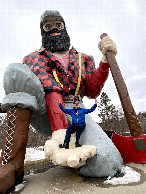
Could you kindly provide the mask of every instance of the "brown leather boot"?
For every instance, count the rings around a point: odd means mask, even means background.
[[[33,112],[28,109],[18,108],[13,107],[7,111],[7,125],[5,135],[4,142],[0,159],[0,193],[4,193],[5,192],[16,185],[17,184],[23,181],[24,169],[24,162],[28,137],[28,133],[30,120]]]

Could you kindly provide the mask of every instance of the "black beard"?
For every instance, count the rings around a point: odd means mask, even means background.
[[[70,38],[66,30],[66,28],[60,31],[59,31],[56,29],[54,29],[48,32],[45,32],[43,28],[41,27],[42,42],[42,46],[45,48],[46,48],[47,51],[51,51],[52,53],[58,51],[58,52],[65,51],[69,50],[70,44]],[[58,33],[62,33],[60,35],[54,36],[50,36],[51,33],[56,33],[54,32]]]

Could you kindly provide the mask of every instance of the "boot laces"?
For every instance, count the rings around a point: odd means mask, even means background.
[[[6,132],[7,134],[5,148],[3,158],[4,161],[2,161],[2,165],[3,165],[7,164],[9,159],[10,159],[10,154],[12,151],[13,139],[13,135],[15,127],[15,123],[16,117],[15,112],[16,114],[16,109],[17,108],[13,107],[9,109],[9,116],[7,118],[7,123],[6,125],[8,130]]]

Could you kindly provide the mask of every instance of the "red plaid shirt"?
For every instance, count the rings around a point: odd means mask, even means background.
[[[43,48],[28,55],[24,57],[23,62],[23,63],[27,65],[30,69],[40,80],[44,88],[45,93],[47,94],[51,92],[57,92],[63,94],[64,96],[73,95],[75,94],[76,87],[77,87],[79,72],[79,53],[73,48],[69,50],[69,59],[68,70],[66,73],[62,68],[61,63],[55,59],[55,57],[51,54],[44,48]],[[99,66],[100,67],[96,69],[93,57],[82,53],[81,58],[82,70],[80,87],[78,93],[81,97],[86,96],[90,98],[95,98],[99,95],[102,88],[108,76],[109,70],[109,65],[106,63],[100,62]],[[63,88],[61,88],[59,83],[55,80],[52,71],[54,69],[56,70],[59,81],[63,84]]]

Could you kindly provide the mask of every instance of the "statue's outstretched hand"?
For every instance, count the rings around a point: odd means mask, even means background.
[[[59,148],[59,144],[62,144],[64,141],[65,136],[66,132],[66,129],[61,129],[57,131],[55,131],[53,132],[52,137],[50,140],[46,141],[44,148],[45,153],[46,157],[50,161],[57,165],[74,167],[75,168],[85,165],[87,159],[93,157],[96,153],[96,147],[92,145],[84,145],[81,147],[79,147],[75,148],[75,137],[71,137],[70,148],[71,149]]]

